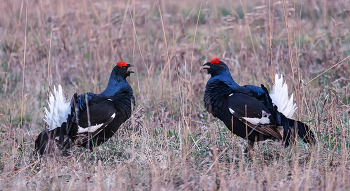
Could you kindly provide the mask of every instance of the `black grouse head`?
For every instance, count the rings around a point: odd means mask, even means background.
[[[123,77],[125,79],[129,76],[130,76],[131,73],[135,73],[132,71],[128,71],[129,66],[130,67],[134,67],[132,66],[134,65],[128,64],[127,63],[123,61],[124,62],[118,62],[116,66],[113,68],[112,75],[115,75]]]
[[[214,76],[218,75],[224,72],[229,72],[229,68],[228,67],[225,63],[221,61],[217,58],[216,57],[212,59],[211,58],[210,62],[205,63],[202,68],[205,69],[207,69],[208,74],[212,74],[210,75]]]

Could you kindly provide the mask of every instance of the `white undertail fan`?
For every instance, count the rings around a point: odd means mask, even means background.
[[[293,93],[289,99],[288,92],[288,87],[286,83],[284,83],[282,75],[281,74],[281,78],[278,77],[278,74],[276,74],[275,77],[275,83],[271,92],[270,95],[271,98],[274,105],[275,104],[277,107],[279,112],[286,116],[288,118],[293,118],[294,113],[297,108],[295,103],[293,101]]]
[[[63,93],[61,85],[58,85],[58,90],[57,92],[55,85],[52,93],[51,91],[49,98],[48,105],[49,111],[45,106],[45,114],[44,121],[48,124],[49,128],[48,129],[49,131],[58,128],[56,127],[61,127],[62,123],[67,121],[68,114],[70,114],[70,102],[67,102]]]

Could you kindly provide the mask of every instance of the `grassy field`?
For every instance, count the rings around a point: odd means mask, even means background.
[[[347,58],[350,54],[350,3],[344,0],[324,1],[298,1],[254,0],[228,1],[224,0],[200,1],[178,1],[126,0],[121,1],[63,0],[15,0],[1,2],[0,12],[0,190],[345,190],[350,189],[350,160],[349,155],[350,131],[350,62]],[[246,141],[231,134],[222,122],[207,113],[203,103],[205,85],[210,76],[201,69],[202,64],[213,57],[218,57],[229,66],[234,80],[241,85],[250,84],[257,85],[264,84],[271,90],[274,74],[283,74],[298,107],[295,118],[308,124],[317,135],[317,144],[312,147],[302,142],[284,149],[280,143],[269,141],[257,143],[249,159],[242,154]],[[117,61],[125,61],[134,65],[135,73],[128,80],[134,91],[136,106],[134,114],[109,141],[89,152],[81,148],[72,148],[70,156],[62,156],[58,151],[53,156],[40,158],[33,154],[35,137],[46,127],[43,118],[49,90],[60,83],[69,98],[76,92],[80,93],[91,92],[99,93],[106,87],[111,70]]]

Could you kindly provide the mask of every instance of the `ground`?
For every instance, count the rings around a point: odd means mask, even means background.
[[[0,186],[4,190],[159,190],[345,190],[350,188],[349,141],[350,112],[349,101],[350,49],[349,45],[350,5],[348,1],[278,1],[274,0],[230,1],[223,0],[203,1],[155,1],[151,0],[95,1],[14,0],[1,2],[0,11]],[[295,118],[309,125],[317,136],[317,144],[311,147],[300,140],[294,145],[284,149],[279,142],[268,141],[256,144],[249,157],[242,154],[246,141],[231,134],[222,122],[207,113],[203,101],[205,85],[210,76],[201,69],[202,64],[214,57],[218,57],[228,65],[234,80],[239,84],[265,85],[271,91],[274,74],[282,74],[298,107]],[[123,125],[111,140],[89,152],[81,148],[73,148],[65,157],[58,151],[53,155],[40,158],[33,154],[35,137],[46,127],[43,119],[49,91],[60,83],[69,99],[74,93],[101,92],[106,87],[112,67],[120,60],[133,64],[135,73],[128,80],[133,88],[136,101],[136,107],[132,118]]]

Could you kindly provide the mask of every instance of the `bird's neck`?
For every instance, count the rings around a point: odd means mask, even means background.
[[[232,78],[229,72],[222,72],[220,75],[212,76],[207,83],[204,98],[205,96],[205,104],[207,108],[210,108],[209,105],[213,106],[217,105],[221,105],[221,104],[225,97],[226,97],[231,93],[236,90],[240,88],[240,87]],[[209,111],[213,113],[215,111]]]
[[[233,80],[233,79],[230,73],[228,72],[230,71],[222,71],[219,75],[215,75],[215,76],[212,75],[211,79],[213,80],[217,80],[217,79],[224,82],[224,83],[232,89],[236,89],[241,87]]]
[[[123,77],[115,75],[111,75],[110,79],[109,80],[108,84],[105,90],[101,93],[100,94],[100,95],[108,97],[112,96],[121,88],[118,88],[120,83],[124,82],[125,81]]]

